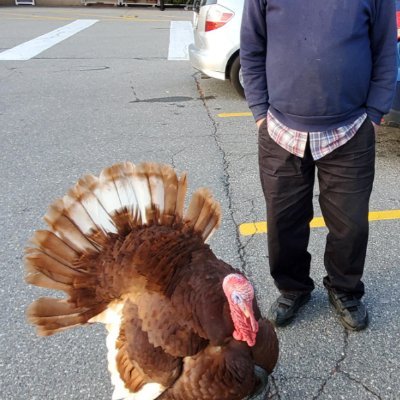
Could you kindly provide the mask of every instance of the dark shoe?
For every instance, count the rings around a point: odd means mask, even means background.
[[[309,301],[311,297],[311,293],[297,292],[283,292],[277,299],[270,308],[268,315],[268,319],[276,326],[286,326],[293,320],[301,306],[305,304]]]
[[[328,288],[328,292],[329,300],[336,310],[339,316],[340,321],[345,328],[350,330],[357,331],[363,330],[367,327],[368,323],[368,314],[365,306],[362,301],[353,295],[348,293],[338,292]]]

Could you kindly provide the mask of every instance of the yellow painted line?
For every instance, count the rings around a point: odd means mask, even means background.
[[[45,15],[27,14],[20,13],[2,12],[0,10],[0,15],[7,17],[15,17],[15,19],[20,19],[25,18],[35,20],[71,20],[78,19],[79,16],[88,18],[95,17],[103,21],[113,21],[136,22],[171,22],[173,19],[166,19],[166,16],[160,16],[160,19],[150,18],[144,18],[134,15],[126,15],[116,16],[97,14],[80,13],[76,13],[72,16],[69,17]]]
[[[326,226],[325,222],[323,217],[314,217],[310,223],[310,227],[313,228],[317,228]]]
[[[67,21],[74,20],[74,18],[65,17],[47,16],[43,16],[27,14],[21,14],[23,13],[18,14],[6,13],[1,13],[0,11],[0,15],[3,15],[8,17],[10,16],[14,18],[8,18],[11,19],[21,19],[40,20],[60,20]]]
[[[258,221],[260,222],[244,223],[239,226],[239,230],[241,235],[246,236],[263,233],[267,233],[267,225],[266,221]],[[389,220],[400,219],[400,209],[396,210],[374,211],[369,213],[369,221]],[[326,226],[323,217],[316,217],[311,221],[310,226],[312,228],[317,228]]]
[[[47,16],[25,15],[27,16],[21,15],[13,17],[4,17],[1,19],[18,20],[25,20],[46,21],[50,20],[58,21],[56,20],[65,21],[73,21],[77,19],[73,17],[65,17]],[[145,19],[133,17],[134,18],[120,17],[102,17],[101,22],[115,22],[119,21],[128,22],[159,22],[163,23],[167,22],[170,23],[171,21],[163,19]]]
[[[221,113],[216,115],[221,118],[239,117],[248,117],[252,116],[252,113],[250,112],[239,112],[235,113]]]
[[[2,17],[1,19],[0,17],[0,21],[6,20],[13,21],[30,21],[34,20],[30,17]],[[58,20],[68,21],[73,21],[77,19],[75,18],[58,18]],[[56,18],[50,18],[46,19],[43,19],[43,21],[46,20],[57,20]],[[40,19],[35,19],[35,21],[40,21]]]
[[[143,18],[136,15],[121,15],[117,16],[100,14],[90,14],[82,13],[80,14],[75,14],[75,15],[83,17],[93,17],[102,20],[119,21],[123,20],[124,21],[132,21],[151,22],[170,22],[163,19],[147,18],[143,17]]]
[[[239,226],[239,231],[241,235],[246,236],[263,233],[267,233],[267,225],[266,221],[262,221],[260,222],[244,223]]]
[[[141,13],[143,16],[148,15],[154,15],[154,12],[151,10],[146,11],[140,10],[136,10],[129,11],[125,9],[125,11],[121,10],[115,10],[115,14],[96,13],[90,12],[80,12],[73,8],[71,9],[56,9],[47,9],[45,14],[72,14],[76,16],[86,17],[92,16],[98,19],[105,18],[112,18],[117,19],[129,17],[140,18],[137,14]],[[176,20],[190,20],[185,16],[181,16],[166,14],[164,12],[160,12],[162,13],[157,15],[157,18],[163,19]],[[20,13],[6,11],[6,10],[0,11],[0,14],[9,15],[20,15]],[[35,15],[40,16],[40,14],[36,14],[32,13],[28,15]],[[118,13],[120,15],[114,15]],[[75,19],[79,19],[78,17]],[[120,14],[125,13],[126,14]]]
[[[389,210],[387,211],[380,211],[370,212],[369,215],[369,221],[385,220],[400,219],[400,210]]]
[[[165,22],[169,23],[173,21],[169,20],[157,19],[148,19],[137,18],[133,19],[123,19],[124,21],[129,22],[163,22],[161,23]]]

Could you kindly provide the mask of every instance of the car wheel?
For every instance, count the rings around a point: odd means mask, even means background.
[[[240,58],[238,55],[233,62],[230,69],[230,75],[229,77],[232,84],[235,89],[240,96],[242,97],[246,96],[244,95],[243,80],[241,71]]]

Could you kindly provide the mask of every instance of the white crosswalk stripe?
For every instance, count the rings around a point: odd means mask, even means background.
[[[188,46],[194,42],[192,22],[188,21],[171,21],[170,30],[170,40],[169,45],[168,60],[189,60]]]
[[[98,22],[98,20],[86,19],[77,20],[69,24],[50,32],[24,43],[0,53],[0,60],[28,60],[32,58],[53,46]]]

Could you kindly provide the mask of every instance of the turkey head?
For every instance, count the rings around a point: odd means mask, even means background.
[[[223,289],[228,301],[230,309],[230,312],[235,329],[233,332],[233,337],[237,340],[245,341],[250,346],[254,346],[256,339],[256,335],[258,331],[258,324],[254,316],[253,308],[254,290],[252,285],[244,276],[237,274],[230,274],[224,278],[223,285]]]

